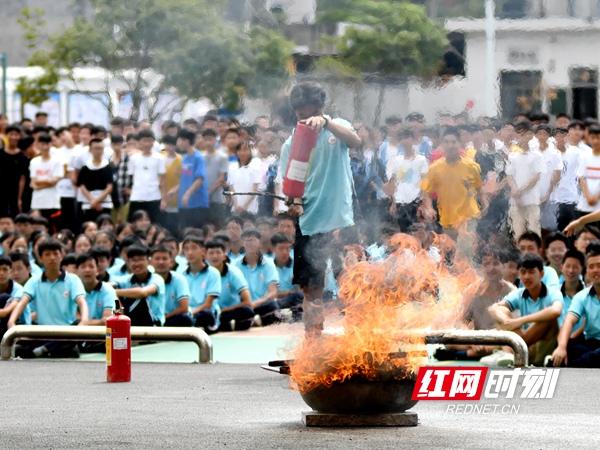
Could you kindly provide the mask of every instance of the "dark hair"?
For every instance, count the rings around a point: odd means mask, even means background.
[[[295,219],[291,217],[288,213],[280,213],[279,215],[278,213],[277,219],[276,217],[278,223],[282,221],[286,220],[290,221],[295,222]]]
[[[400,130],[397,134],[397,138],[401,140],[401,139],[412,138],[414,139],[415,135],[413,130],[409,128],[407,128]]]
[[[126,248],[135,245],[141,245],[141,239],[136,235],[133,234],[125,236],[120,242],[119,245],[119,250],[122,251]]]
[[[165,135],[162,139],[162,143],[168,145],[176,146],[178,136],[169,135]]]
[[[119,116],[115,116],[110,122],[110,125],[113,126],[122,126],[125,120],[125,119]]]
[[[518,264],[518,269],[524,268],[525,269],[533,269],[537,268],[540,272],[544,270],[544,262],[541,256],[533,253],[527,253],[521,258]]]
[[[313,106],[318,109],[324,108],[326,98],[326,94],[323,88],[319,84],[312,82],[296,84],[291,90],[289,98],[291,108],[295,111],[303,108],[307,106]]]
[[[126,141],[128,142],[132,140],[139,140],[139,138],[138,134],[132,133],[128,133],[126,137]]]
[[[92,224],[97,226],[96,222],[92,221],[86,221],[81,225],[81,229],[80,230],[81,234],[83,234],[88,226],[92,225]]]
[[[75,128],[81,128],[81,124],[77,122],[72,122],[74,123],[69,124],[67,128],[70,130],[70,129]]]
[[[144,138],[151,138],[154,140],[155,140],[155,136],[153,131],[149,129],[144,129],[139,132],[137,136],[138,140],[140,140]]]
[[[62,260],[60,265],[62,267],[73,264],[76,264],[78,257],[78,255],[74,253],[70,253],[66,255],[65,255]]]
[[[136,244],[131,245],[128,249],[126,253],[128,259],[138,256],[142,256],[149,257],[150,253],[149,247],[140,243],[136,243]]]
[[[179,244],[179,242],[176,237],[175,237],[171,235],[167,235],[161,242],[161,244],[165,244],[170,242],[174,242],[177,244]]]
[[[48,229],[50,225],[48,220],[44,217],[40,216],[38,217],[32,217],[32,224],[35,225],[45,225]]]
[[[556,241],[560,241],[564,243],[567,249],[571,248],[570,247],[570,243],[568,238],[564,233],[560,232],[551,232],[546,238],[544,242],[544,248],[547,249],[551,243]]]
[[[210,240],[212,241],[208,241],[205,245],[206,249],[213,249],[220,248],[224,253],[226,250],[226,246],[224,242],[220,240]]]
[[[95,246],[91,248],[90,252],[96,259],[97,260],[100,258],[104,257],[110,260],[111,256],[112,256],[109,250],[104,247],[96,246]]]
[[[515,132],[520,133],[518,134],[523,134],[527,132],[532,131],[532,125],[530,121],[528,120],[521,120],[515,124]]]
[[[98,216],[96,220],[96,223],[99,229],[100,229],[103,223],[106,222],[107,222],[114,226],[114,222],[110,214],[102,214]]]
[[[35,230],[30,236],[29,239],[29,243],[33,246],[41,239],[45,239],[50,237],[51,236],[47,233],[43,231],[39,230]]]
[[[19,140],[17,146],[21,151],[25,151],[26,150],[32,146],[34,142],[34,138],[29,135],[25,135],[27,136],[22,136]]]
[[[91,135],[104,134],[106,133],[106,129],[102,126],[98,125],[96,126],[92,126],[94,127],[90,128],[90,133]]]
[[[61,229],[55,236],[58,240],[62,242],[65,246],[67,245],[69,241],[74,241],[75,237],[71,230],[67,229]]]
[[[5,134],[7,134],[10,132],[17,132],[20,134],[22,131],[21,127],[17,124],[9,124],[5,129]]]
[[[535,130],[535,133],[537,133],[540,131],[544,131],[550,135],[551,137],[553,134],[553,129],[549,126],[545,124],[541,124],[537,126]]]
[[[153,255],[158,252],[161,252],[166,253],[170,256],[171,255],[171,251],[169,248],[162,244],[158,244],[154,246],[153,246],[150,251],[150,254]]]
[[[272,217],[268,217],[264,216],[266,217],[261,217],[257,218],[256,223],[256,225],[268,225],[269,227],[274,228],[277,226],[277,220]]]
[[[52,138],[49,134],[45,133],[41,133],[38,137],[38,142],[50,143],[52,142]]]
[[[184,128],[180,130],[177,136],[177,139],[187,140],[190,144],[190,145],[194,145],[196,137],[196,133],[190,130]]]
[[[48,134],[49,133],[49,129],[47,126],[39,125],[35,125],[32,130],[32,134],[44,133]]]
[[[539,250],[540,249],[542,248],[542,242],[541,238],[537,233],[530,231],[526,231],[518,237],[517,243],[519,243],[524,240],[527,240],[535,242]]]
[[[132,222],[135,222],[142,219],[146,218],[150,219],[150,216],[147,211],[143,210],[138,210],[133,213],[131,218]]]
[[[133,228],[132,224],[128,222],[122,222],[118,224],[115,230],[115,236],[117,236],[122,232],[124,228],[128,227]]]
[[[244,224],[244,223],[243,219],[238,216],[232,216],[226,221],[225,225],[227,226],[229,223],[234,222],[238,224],[242,229]]]
[[[213,240],[217,240],[222,242],[225,244],[227,244],[231,242],[230,238],[225,230],[220,230],[213,235]]]
[[[210,128],[209,128],[202,131],[202,136],[205,137],[210,136],[215,138],[219,135],[217,133],[214,129]]]
[[[241,239],[248,237],[255,237],[260,240],[262,236],[260,232],[260,231],[255,228],[249,228],[245,230],[244,230],[241,236],[243,238]]]
[[[0,244],[5,243],[3,242],[7,240],[11,237],[13,237],[16,239],[20,237],[22,237],[18,232],[14,231],[9,231],[0,236]]]
[[[445,129],[442,134],[442,138],[443,138],[450,135],[455,136],[460,142],[461,138],[460,133],[457,128],[453,127],[449,127]]]
[[[568,129],[564,128],[556,128],[555,131],[555,135],[559,134],[566,134],[568,133]]]
[[[500,262],[504,263],[504,253],[501,248],[493,245],[486,245],[480,249],[476,256],[476,262],[480,264],[487,258],[491,258]]]
[[[205,115],[202,121],[202,125],[203,125],[208,121],[218,121],[218,119],[217,117],[213,115],[208,114],[206,115]]]
[[[385,120],[385,124],[388,125],[392,125],[400,123],[402,123],[402,119],[400,116],[396,115],[390,115],[392,116],[388,116]]]
[[[509,248],[504,250],[503,252],[501,261],[505,264],[509,262],[514,262],[518,263],[521,258],[521,252],[517,249],[511,246]]]
[[[12,263],[18,262],[21,261],[25,266],[25,267],[29,268],[31,267],[31,263],[29,258],[27,254],[18,252],[12,252],[8,254],[10,258]]]
[[[103,140],[98,138],[94,138],[89,141],[89,146],[91,149],[92,144],[99,143],[103,145],[104,145]]]
[[[38,253],[41,257],[45,251],[60,251],[64,248],[63,247],[62,243],[56,239],[49,237],[51,238],[47,238],[43,241],[42,241],[38,247]]]
[[[183,244],[182,242],[183,246],[188,243],[193,243],[201,247],[205,247],[205,243],[203,239],[201,237],[191,234],[189,234],[184,237]]]
[[[600,240],[596,239],[596,240],[591,241],[586,248],[585,253],[586,251],[586,257],[588,258],[596,256],[600,256]]]
[[[584,232],[586,232],[592,234],[597,238],[600,239],[600,231],[596,226],[590,225],[589,224],[584,226],[577,236],[578,237]]]
[[[570,121],[570,116],[568,114],[564,113],[560,113],[556,116],[557,120],[559,118],[564,118],[562,117],[569,119]]]
[[[10,258],[8,256],[4,255],[0,255],[0,266],[7,266],[12,267],[12,262]]]
[[[76,244],[79,239],[81,238],[86,239],[89,243],[91,248],[92,245],[93,247],[93,242],[91,238],[88,236],[82,233],[75,237],[73,244],[74,248]],[[93,223],[92,221],[91,223]],[[41,256],[41,253],[40,254]]]
[[[189,125],[193,124],[195,125],[199,125],[199,123],[196,119],[192,118],[188,118],[184,120],[183,124],[185,125]]]
[[[120,134],[113,134],[111,137],[111,143],[115,144],[119,144],[124,142],[124,137]]]
[[[582,253],[577,250],[568,250],[563,258],[562,264],[563,263],[564,264],[568,258],[573,258],[578,260],[583,267],[585,267],[585,257]]]
[[[35,118],[42,117],[40,116],[48,117],[48,113],[43,111],[39,111],[35,114]]]
[[[422,113],[416,112],[412,112],[406,116],[406,121],[408,122],[415,121],[423,123],[425,120],[424,116]]]
[[[237,128],[228,128],[225,132],[223,136],[224,136],[224,139],[228,134],[232,133],[236,134],[239,137],[241,137],[241,131]]]
[[[271,245],[274,247],[279,244],[282,243],[286,243],[293,244],[293,242],[291,238],[287,235],[283,233],[279,232],[273,235],[270,240]]]
[[[589,127],[589,131],[588,129],[589,134],[593,134],[596,135],[600,134],[600,125],[594,124]]]

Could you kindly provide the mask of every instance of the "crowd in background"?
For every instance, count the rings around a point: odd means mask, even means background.
[[[298,231],[297,219],[287,214],[288,206],[280,198],[285,169],[279,166],[280,151],[294,130],[275,117],[258,116],[251,124],[209,113],[201,121],[165,122],[160,138],[156,140],[151,123],[114,118],[109,130],[93,124],[74,124],[56,129],[48,126],[46,113],[38,113],[34,119],[8,125],[5,115],[0,117],[3,147],[0,151],[0,294],[0,334],[18,322],[63,325],[103,324],[118,297],[135,326],[200,326],[210,333],[302,319],[303,292],[293,282],[294,246]],[[562,114],[553,118],[541,113],[519,116],[508,122],[486,117],[473,121],[466,114],[438,116],[437,123],[427,126],[422,114],[412,113],[405,118],[391,115],[380,128],[371,128],[356,119],[352,124],[363,144],[347,151],[353,182],[354,223],[363,247],[356,257],[374,264],[392,253],[391,237],[400,232],[412,235],[438,264],[452,264],[452,257],[436,246],[436,235],[447,234],[481,268],[482,282],[468,293],[460,326],[484,329],[501,327],[522,333],[537,364],[545,363],[561,344],[560,334],[574,296],[590,297],[595,282],[600,283],[600,269],[592,267],[600,255],[600,231],[594,225],[575,226],[575,237],[560,232],[581,216],[600,209],[600,126],[593,120],[579,121]],[[570,346],[580,345],[581,365],[600,366],[599,308],[580,312],[567,337]],[[479,359],[488,364],[511,364],[511,355],[496,348],[441,348],[437,359]],[[81,350],[98,351],[94,344],[33,343],[20,348],[22,357],[75,355]],[[328,266],[324,297],[336,299],[338,271]],[[564,359],[560,351],[554,359],[560,364]],[[45,297],[57,299],[48,307]]]

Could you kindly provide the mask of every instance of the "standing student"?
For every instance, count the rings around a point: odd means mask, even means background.
[[[188,227],[201,228],[207,219],[209,203],[208,188],[206,181],[206,167],[204,155],[194,147],[195,135],[192,131],[185,129],[178,134],[177,143],[178,148],[184,152],[181,168],[181,178],[179,188],[179,195],[178,206],[180,213],[182,229]]]
[[[74,157],[80,149],[75,143],[71,134],[67,128],[61,128],[57,130],[56,135],[62,145],[54,151],[54,155],[60,158],[63,162],[65,174],[63,179],[60,180],[57,185],[60,197],[61,209],[61,224],[60,229],[68,229],[75,233],[79,222],[77,216],[77,212],[76,189],[73,180],[72,173],[73,169],[72,164]]]
[[[238,165],[231,167],[228,175],[229,189],[231,192],[244,193],[242,192],[258,193],[258,188],[261,181],[260,170],[256,164],[253,164],[252,152],[249,146],[246,142],[241,142],[236,149],[236,155],[238,159]],[[258,212],[258,197],[255,195],[236,195],[231,197],[233,214],[249,214],[256,215]]]
[[[154,133],[150,130],[142,130],[138,135],[139,140],[138,145],[141,152],[135,154],[130,158],[128,168],[128,174],[132,176],[132,187],[130,201],[129,220],[132,221],[132,217],[135,212],[139,210],[145,210],[150,216],[152,222],[158,222],[160,211],[165,209],[167,204],[166,177],[166,161],[163,157],[152,150],[155,142]]]
[[[167,206],[162,215],[162,219],[161,223],[167,228],[172,235],[177,235],[178,231],[180,227],[178,223],[178,194],[180,183],[182,164],[182,156],[178,154],[176,145],[177,139],[175,136],[165,135],[162,141],[164,148],[161,154],[166,158],[166,172]]]
[[[295,86],[290,93],[290,104],[297,117],[318,134],[318,138],[307,174],[304,194],[302,198],[287,199],[291,205],[288,212],[292,217],[299,218],[298,235],[295,246],[294,283],[301,286],[305,296],[304,307],[304,316],[305,326],[309,333],[319,334],[323,327],[323,316],[322,309],[323,289],[328,258],[335,262],[334,269],[337,275],[342,270],[341,255],[343,246],[359,241],[354,225],[354,216],[352,196],[353,182],[350,164],[349,148],[360,148],[361,141],[348,122],[340,119],[334,119],[324,116],[326,93],[319,85],[312,83],[303,83]],[[282,146],[280,171],[286,171],[293,141],[293,136]],[[340,230],[340,239],[334,240],[334,230]],[[340,245],[332,244],[336,240]],[[280,173],[282,179],[284,174]]]
[[[113,153],[109,161],[113,171],[113,187],[112,196],[113,206],[112,217],[115,224],[127,222],[129,209],[129,199],[131,192],[132,181],[131,177],[128,173],[129,155],[123,150],[124,140],[122,135],[111,135],[111,146]]]
[[[211,129],[207,129],[202,132],[202,136],[204,144],[204,152],[206,171],[206,183],[209,189],[209,200],[208,221],[212,223],[219,228],[223,226],[228,214],[223,188],[226,184],[229,163],[227,157],[224,153],[215,150],[217,134],[215,130]]]
[[[557,222],[558,230],[562,231],[569,223],[577,218],[579,214],[577,213],[576,208],[579,198],[578,174],[580,162],[580,153],[579,149],[573,148],[566,141],[568,130],[565,128],[556,128],[555,133],[555,139],[556,147],[560,154],[562,162],[562,171],[561,176],[552,196],[557,205]]]
[[[581,151],[578,175],[581,192],[579,198],[577,210],[585,214],[591,213],[600,209],[600,126],[596,125],[589,128],[589,138],[592,149]]]
[[[8,143],[0,151],[0,189],[2,193],[0,197],[0,217],[10,216],[14,218],[18,214],[23,211],[23,196],[25,189],[26,177],[28,170],[28,159],[19,149],[18,144],[21,134],[21,129],[16,125],[10,125],[5,128],[5,133]]]
[[[553,133],[551,128],[548,125],[542,124],[536,128],[535,135],[539,142],[539,147],[545,167],[543,172],[540,177],[539,185],[540,195],[540,217],[541,227],[545,230],[549,230],[553,231],[557,230],[557,218],[558,208],[553,196],[553,194],[560,180],[563,167],[563,163],[560,152],[556,148],[553,142],[549,140]]]
[[[539,183],[541,176],[545,171],[544,159],[539,152],[530,150],[529,144],[533,137],[529,122],[519,122],[514,129],[519,133],[518,146],[513,147],[512,152],[509,157],[509,163],[506,170],[508,183],[510,187],[510,201],[509,216],[514,237],[518,238],[526,231],[531,231],[541,235],[540,211],[540,196]]]
[[[31,208],[35,210],[39,210],[42,216],[48,220],[54,233],[60,214],[60,198],[57,187],[57,183],[64,177],[64,164],[60,159],[51,155],[50,150],[52,139],[50,135],[43,133],[38,136],[38,147],[40,151],[40,155],[32,159],[29,167],[31,180],[31,187],[33,191],[31,203]]]
[[[77,181],[77,185],[83,196],[82,208],[84,221],[95,221],[100,215],[110,213],[113,207],[111,195],[113,188],[113,172],[108,160],[103,159],[104,147],[102,140],[95,138],[90,141],[90,151],[92,158],[80,169]]]

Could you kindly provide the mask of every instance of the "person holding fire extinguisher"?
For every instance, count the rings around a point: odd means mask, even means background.
[[[359,148],[362,141],[349,122],[342,119],[332,119],[324,114],[326,94],[322,87],[315,83],[308,82],[295,85],[290,94],[290,104],[300,122],[309,127],[318,135],[316,143],[309,160],[307,172],[304,179],[304,193],[301,197],[293,198],[287,197],[287,202],[290,206],[288,212],[292,217],[299,218],[299,223],[294,250],[294,275],[293,284],[301,286],[305,297],[303,309],[306,332],[319,334],[323,327],[322,300],[325,275],[328,258],[332,261],[335,275],[339,274],[342,268],[342,254],[344,245],[358,243],[359,239],[358,234],[354,227],[353,184],[349,153],[349,148]],[[281,178],[285,177],[294,139],[292,135],[282,147],[280,168]]]

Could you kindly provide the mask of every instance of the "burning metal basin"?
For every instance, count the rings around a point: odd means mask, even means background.
[[[394,380],[347,380],[343,382],[335,382],[331,387],[319,386],[301,395],[306,404],[317,412],[333,414],[368,414],[399,413],[407,411],[418,402],[410,399],[416,382],[413,378]]]

